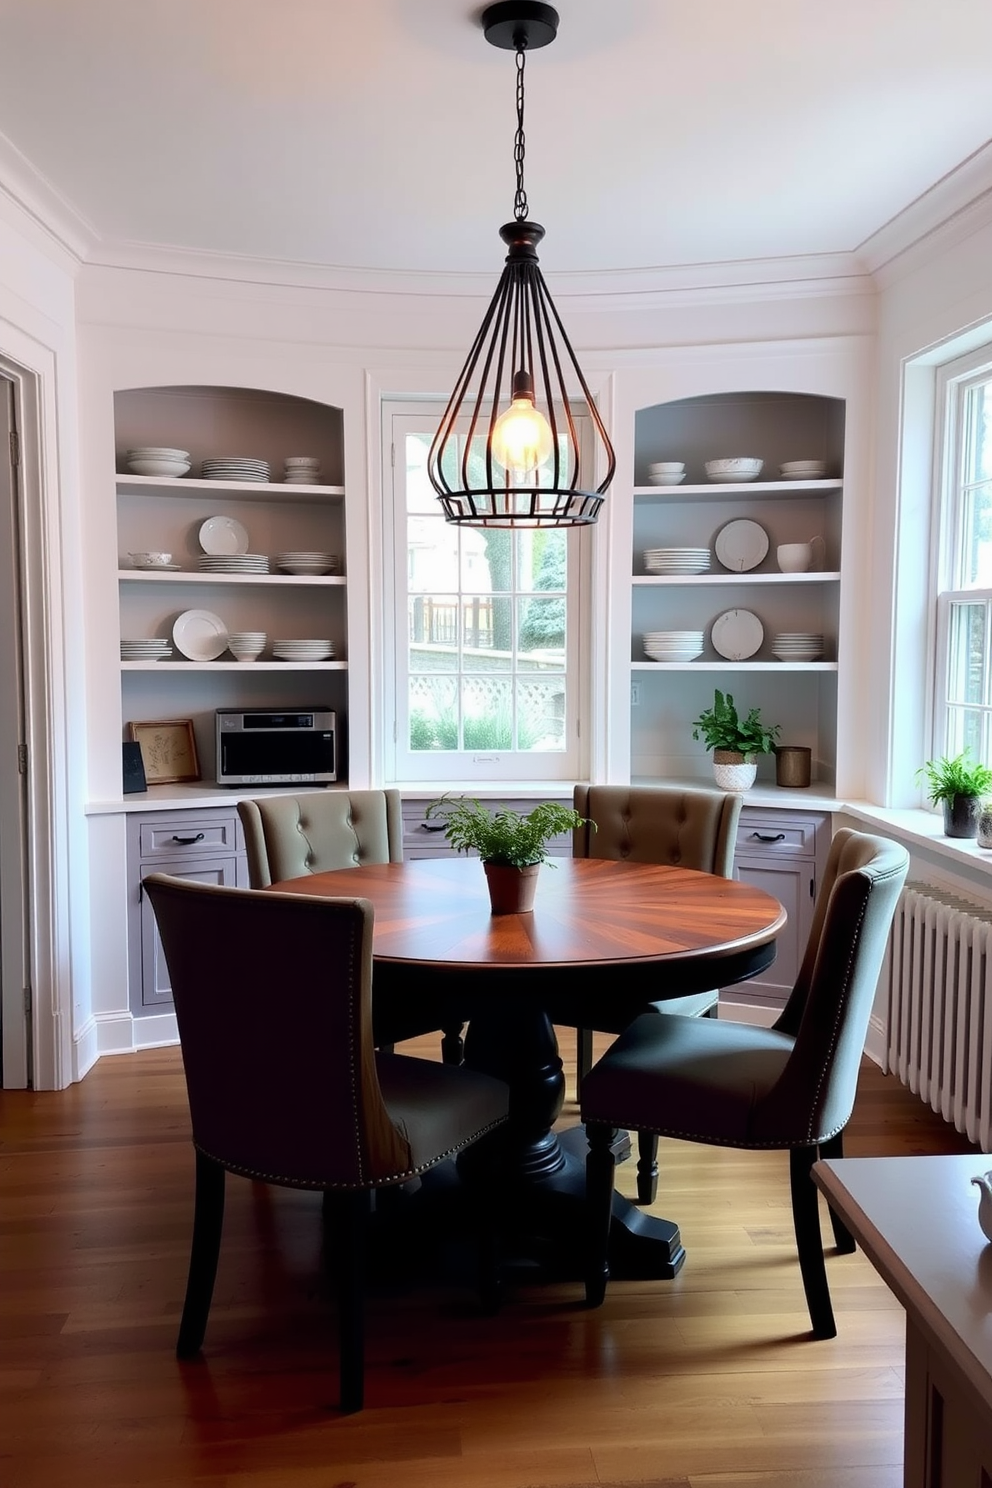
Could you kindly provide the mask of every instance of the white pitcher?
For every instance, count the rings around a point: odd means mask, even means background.
[[[784,572],[807,572],[811,567],[816,553],[818,563],[822,568],[825,552],[825,544],[823,538],[818,535],[805,542],[783,544],[777,547],[776,554],[780,570]]]

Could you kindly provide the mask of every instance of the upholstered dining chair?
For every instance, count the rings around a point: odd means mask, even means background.
[[[401,792],[394,789],[344,790],[333,789],[239,800],[236,806],[243,826],[251,887],[260,888],[309,874],[364,865],[403,861]],[[443,1058],[446,1063],[460,1064],[463,1052],[462,1032],[464,1021],[448,1003],[422,987],[415,998],[400,1000],[377,997],[374,1007],[375,1041],[383,1047],[441,1029]]]
[[[592,786],[579,784],[573,790],[573,808],[586,820],[573,834],[572,850],[575,857],[662,863],[732,877],[737,828],[742,806],[742,794],[703,788],[684,788],[664,786]],[[648,1010],[698,1016],[714,1011],[718,1000],[717,988],[649,1003]],[[578,1092],[592,1062],[592,1027],[577,1028],[576,1076]],[[610,1017],[610,1004],[606,999],[594,1026],[598,1032],[619,1033],[630,1019],[625,1016],[619,1021]]]
[[[373,905],[362,899],[334,899],[221,887],[153,873],[143,881],[155,914],[171,978],[196,1152],[195,1208],[188,1280],[177,1345],[181,1359],[197,1353],[204,1339],[219,1256],[226,1172],[277,1185],[323,1192],[328,1274],[338,1297],[341,1409],[360,1410],[364,1392],[363,1239],[373,1191],[405,1183],[483,1136],[507,1119],[509,1092],[504,1082],[468,1068],[374,1050],[371,1027]]]
[[[591,1069],[582,1089],[581,1112],[588,1134],[587,1181],[589,1252],[586,1293],[590,1306],[602,1303],[609,1274],[607,1252],[615,1159],[610,1145],[617,1127],[720,1146],[789,1150],[793,1219],[802,1278],[814,1336],[827,1339],[836,1333],[824,1261],[817,1191],[809,1173],[818,1156],[842,1156],[842,1132],[851,1114],[872,1003],[894,913],[910,860],[903,846],[876,836],[841,828],[833,838],[802,965],[787,1004],[771,1028],[722,1020],[639,1016]],[[835,1240],[839,1251],[853,1251],[855,1242],[831,1210]]]

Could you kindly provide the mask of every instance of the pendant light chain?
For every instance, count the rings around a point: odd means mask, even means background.
[[[517,127],[514,144],[514,158],[516,170],[516,188],[514,200],[514,218],[518,221],[526,221],[528,214],[528,204],[524,181],[525,136],[524,131],[524,88],[525,50],[519,47],[516,52],[516,97]]]
[[[427,475],[449,523],[482,528],[567,528],[595,523],[615,470],[615,456],[606,427],[541,273],[538,250],[546,231],[530,218],[524,179],[525,149],[524,111],[526,53],[546,46],[556,37],[558,12],[543,0],[496,0],[481,12],[486,41],[516,56],[515,188],[512,219],[498,229],[506,251],[502,273],[456,382],[428,452]]]

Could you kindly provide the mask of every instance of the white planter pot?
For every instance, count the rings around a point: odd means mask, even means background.
[[[754,784],[757,767],[756,759],[735,752],[716,750],[713,756],[713,768],[715,782],[720,789],[733,792],[744,792]]]

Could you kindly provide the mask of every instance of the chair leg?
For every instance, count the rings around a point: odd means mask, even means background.
[[[658,1137],[654,1133],[643,1131],[638,1133],[637,1194],[637,1202],[646,1205],[652,1204],[657,1196],[658,1176],[657,1154],[658,1150]]]
[[[593,1033],[591,1029],[585,1028],[576,1028],[576,1098],[578,1099],[581,1093],[582,1082],[591,1069],[593,1060]]]
[[[592,1308],[603,1303],[609,1275],[608,1251],[614,1186],[615,1164],[613,1145],[616,1129],[606,1125],[587,1123],[586,1130],[589,1145],[586,1162],[587,1248],[586,1281],[586,1304]]]
[[[856,1241],[838,1214],[828,1205],[837,1253],[846,1254],[854,1253],[856,1249]],[[843,1133],[840,1132],[820,1145],[819,1154],[823,1159],[843,1158]]]
[[[333,1231],[325,1236],[325,1259],[332,1288],[336,1291],[339,1325],[340,1407],[345,1414],[360,1411],[364,1403],[364,1265],[368,1218],[371,1207],[371,1193],[367,1189],[356,1192],[331,1194],[325,1190],[324,1209],[325,1218],[333,1218]]]
[[[179,1331],[176,1352],[180,1359],[194,1356],[202,1345],[215,1282],[222,1232],[225,1191],[225,1169],[219,1164],[196,1150],[194,1221],[186,1293]]]
[[[817,1189],[811,1177],[811,1168],[818,1155],[817,1147],[790,1148],[790,1175],[794,1226],[802,1278],[814,1336],[821,1339],[835,1337],[837,1331],[831,1304],[823,1251]]]
[[[464,1052],[464,1041],[462,1037],[464,1022],[460,1020],[453,1023],[444,1025],[442,1029],[442,1060],[444,1064],[456,1066],[463,1062]]]

